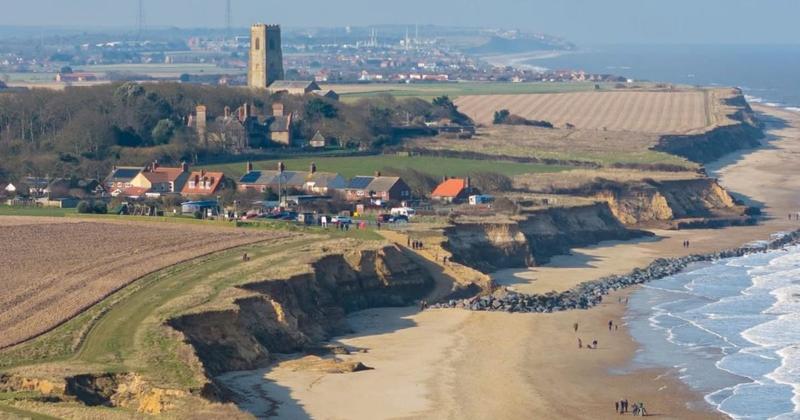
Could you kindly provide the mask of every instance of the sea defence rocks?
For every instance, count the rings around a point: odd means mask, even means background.
[[[584,283],[572,289],[560,293],[554,292],[543,294],[524,294],[502,289],[493,294],[460,300],[452,300],[432,306],[434,308],[457,308],[475,311],[495,311],[529,313],[547,313],[578,309],[588,309],[603,302],[603,297],[614,291],[677,274],[693,263],[708,262],[774,250],[800,242],[800,230],[795,232],[783,234],[768,242],[753,244],[734,249],[707,254],[693,255],[669,259],[658,259],[645,268],[636,270],[626,275],[605,277],[598,280]]]

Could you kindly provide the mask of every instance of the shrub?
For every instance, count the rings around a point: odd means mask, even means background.
[[[78,204],[77,208],[77,212],[81,214],[88,214],[92,213],[93,209],[92,205],[89,202],[85,201],[80,201]]]
[[[200,220],[203,218],[203,213],[200,211],[195,211],[193,214],[194,218]]]
[[[106,203],[102,201],[99,201],[94,203],[93,208],[93,212],[96,214],[107,214],[108,212],[108,207]]]

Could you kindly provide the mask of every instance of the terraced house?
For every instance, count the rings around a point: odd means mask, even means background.
[[[122,191],[123,195],[127,195],[135,189],[136,196],[140,196],[143,189],[146,194],[155,196],[172,193],[180,193],[188,180],[190,174],[188,164],[184,163],[179,167],[162,167],[156,160],[130,181],[131,187]]]
[[[256,191],[260,192],[275,191],[288,191],[292,190],[312,194],[327,195],[339,191],[344,190],[347,185],[346,181],[339,173],[318,172],[315,164],[310,165],[309,171],[253,170],[252,164],[248,163],[247,172],[239,181],[238,187],[239,191]]]

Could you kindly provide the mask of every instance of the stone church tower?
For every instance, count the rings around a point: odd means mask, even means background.
[[[248,86],[252,88],[258,88],[265,89],[274,81],[284,79],[284,74],[281,41],[281,30],[279,25],[254,24],[251,28],[251,42],[249,58],[248,77]]]

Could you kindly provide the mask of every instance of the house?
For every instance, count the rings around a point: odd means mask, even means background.
[[[61,82],[65,83],[70,82],[82,82],[95,81],[99,79],[95,73],[81,72],[73,72],[71,73],[58,73],[55,79],[57,82]]]
[[[146,197],[149,190],[148,188],[132,186],[121,190],[117,190],[114,194],[116,196],[123,196],[135,200],[140,199]]]
[[[309,146],[313,148],[324,148],[328,146],[328,142],[326,138],[320,133],[322,132],[317,131],[316,133],[309,142]]]
[[[469,178],[446,178],[443,182],[438,185],[431,194],[431,199],[447,203],[458,203],[466,201],[472,193],[471,183]]]
[[[348,201],[358,201],[370,199],[374,200],[393,201],[408,200],[411,196],[411,189],[400,177],[389,177],[383,176],[379,173],[374,176],[358,176],[352,179],[345,190],[345,196]]]
[[[293,190],[316,194],[326,194],[344,189],[347,185],[345,179],[340,175],[336,173],[318,172],[315,164],[311,164],[310,171],[253,170],[252,164],[248,162],[246,174],[239,180],[238,189],[242,191],[255,191],[263,193],[269,190],[276,191],[286,191]]]
[[[216,194],[221,189],[224,178],[224,173],[220,172],[208,172],[204,170],[191,172],[187,181],[181,192],[184,195],[191,195],[204,196]]]
[[[30,176],[24,178],[18,192],[22,193],[26,193],[32,196],[36,197],[40,197],[45,195],[50,182],[49,178],[40,177],[36,177]]]
[[[147,193],[156,196],[164,194],[181,192],[189,177],[188,164],[182,163],[180,167],[163,167],[159,165],[158,160],[154,162],[133,178],[130,183],[132,187],[141,188],[146,189]]]
[[[120,167],[114,166],[111,172],[104,182],[104,185],[107,191],[111,192],[123,190],[132,186],[131,181],[145,169],[144,167]]]
[[[338,93],[334,91],[329,89],[330,90],[316,90],[312,92],[310,92],[319,97],[326,98],[335,101],[339,101],[340,97]]]
[[[3,191],[8,194],[11,195],[15,194],[17,192],[17,188],[14,184],[10,183],[3,187]]]
[[[251,148],[263,148],[276,145],[291,146],[293,138],[294,113],[285,113],[284,104],[277,102],[272,104],[272,114],[267,116],[260,115],[251,104],[245,103],[232,114],[230,107],[225,107],[223,116],[218,117],[209,122],[206,121],[205,107],[199,105],[195,115],[189,118],[188,126],[195,129],[201,143],[213,143],[228,151],[239,153]]]
[[[313,92],[321,90],[320,86],[314,81],[299,81],[277,80],[268,87],[269,94],[286,93],[290,95],[298,95],[302,96]]]

